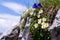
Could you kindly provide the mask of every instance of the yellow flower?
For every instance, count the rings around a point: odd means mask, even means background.
[[[46,18],[42,18],[42,21],[46,21]]]
[[[34,27],[37,28],[38,26],[37,22],[35,25],[34,23]]]
[[[37,15],[38,18],[40,18],[40,15]]]
[[[38,24],[41,24],[41,19],[38,19]]]
[[[30,12],[30,15],[33,15],[33,12]]]
[[[50,24],[46,23],[44,25],[43,24],[41,28],[44,29],[48,27],[49,25]]]
[[[39,12],[39,14],[43,13],[43,12],[42,8]]]

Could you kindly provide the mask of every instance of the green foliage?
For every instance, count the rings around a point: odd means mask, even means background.
[[[44,8],[47,8],[53,6],[51,7],[56,6],[60,8],[60,0],[39,0],[42,4]]]
[[[56,13],[60,7],[60,0],[39,0],[41,4],[42,3],[42,8],[41,8],[43,10],[43,13],[42,14],[39,14],[39,11],[40,9],[37,10],[37,9],[33,12],[33,15],[31,17],[35,20],[32,22],[30,26],[30,31],[32,34],[33,35],[33,40],[51,40],[51,35],[50,32],[48,31],[48,28],[45,28],[45,29],[41,28],[43,26],[41,25],[42,23],[40,24],[38,23],[38,19],[46,18],[46,20],[45,23],[53,24],[51,22],[53,22],[53,19],[54,19],[54,15],[56,15]],[[35,23],[37,23],[36,26],[38,26],[36,29],[34,25]],[[37,15],[40,15],[40,18],[37,18]],[[34,14],[37,14],[34,16]],[[52,11],[51,11],[52,10]],[[37,25],[38,24],[38,25]]]
[[[38,11],[36,10],[33,11],[33,15],[30,15],[35,20],[30,24],[30,31],[32,33],[32,36],[33,36],[33,40],[51,40],[50,33],[47,28],[44,29],[40,27],[42,26],[42,23],[41,24],[38,24],[38,19],[46,18],[46,21],[41,21],[41,22],[48,23],[49,18],[48,18],[47,13],[45,13],[43,12],[39,14],[39,12],[41,12],[42,9],[39,9]],[[40,15],[40,17],[38,18],[37,15]],[[36,25],[34,26],[34,24],[38,24],[38,25]],[[37,28],[34,27],[37,26]],[[36,14],[35,16],[34,14]]]
[[[49,18],[49,23],[52,24],[54,19],[55,19],[55,14],[56,16],[57,12],[60,8],[60,0],[39,0],[40,2],[41,4],[42,2],[42,7],[47,14],[48,14]]]

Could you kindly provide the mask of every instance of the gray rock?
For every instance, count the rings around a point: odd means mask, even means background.
[[[55,17],[55,18],[52,25],[51,24],[50,28],[47,29],[51,32],[51,40],[60,40],[60,9],[59,9],[56,16]]]
[[[13,29],[11,33],[7,35],[2,37],[1,40],[18,40],[19,35],[20,31],[20,29],[21,28],[17,27]]]
[[[56,27],[60,26],[60,9],[59,9],[56,15],[52,25],[49,27],[51,28],[47,28],[50,30],[54,28],[55,27]]]

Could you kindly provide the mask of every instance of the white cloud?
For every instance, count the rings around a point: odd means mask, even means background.
[[[16,3],[10,2],[4,2],[0,4],[2,5],[18,13],[20,13],[24,12],[27,8],[26,6]]]
[[[0,17],[0,31],[5,32],[3,34],[3,36],[7,34],[8,31],[8,35],[11,31],[11,28],[12,30],[15,26],[16,25],[19,23],[20,17],[21,16],[16,16],[8,14],[4,14],[6,13],[2,14],[1,12]],[[2,2],[0,5],[4,5],[3,6],[8,8],[16,12],[17,13],[21,14],[23,12],[27,9],[27,7],[20,4],[15,3],[11,2]],[[0,39],[2,37],[1,35]],[[4,31],[2,31],[2,30],[3,30]],[[10,31],[10,32],[9,33],[9,31]]]
[[[3,33],[4,34],[0,36],[0,38],[4,36],[5,35],[9,34],[15,26],[15,25],[19,24],[20,16],[16,16],[8,14],[2,14],[1,12],[0,17],[0,33],[2,31]]]
[[[16,16],[8,14],[0,14],[0,29],[3,28],[7,28],[5,30],[11,29],[12,28],[19,23],[20,17],[21,16]]]

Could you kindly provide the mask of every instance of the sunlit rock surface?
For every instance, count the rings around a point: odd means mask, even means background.
[[[53,24],[50,26],[49,30],[51,33],[51,40],[60,40],[60,8],[59,11],[58,11],[56,16],[55,17]]]
[[[56,15],[52,25],[50,26],[49,30],[54,29],[52,28],[56,27],[60,26],[60,9],[59,9]]]

